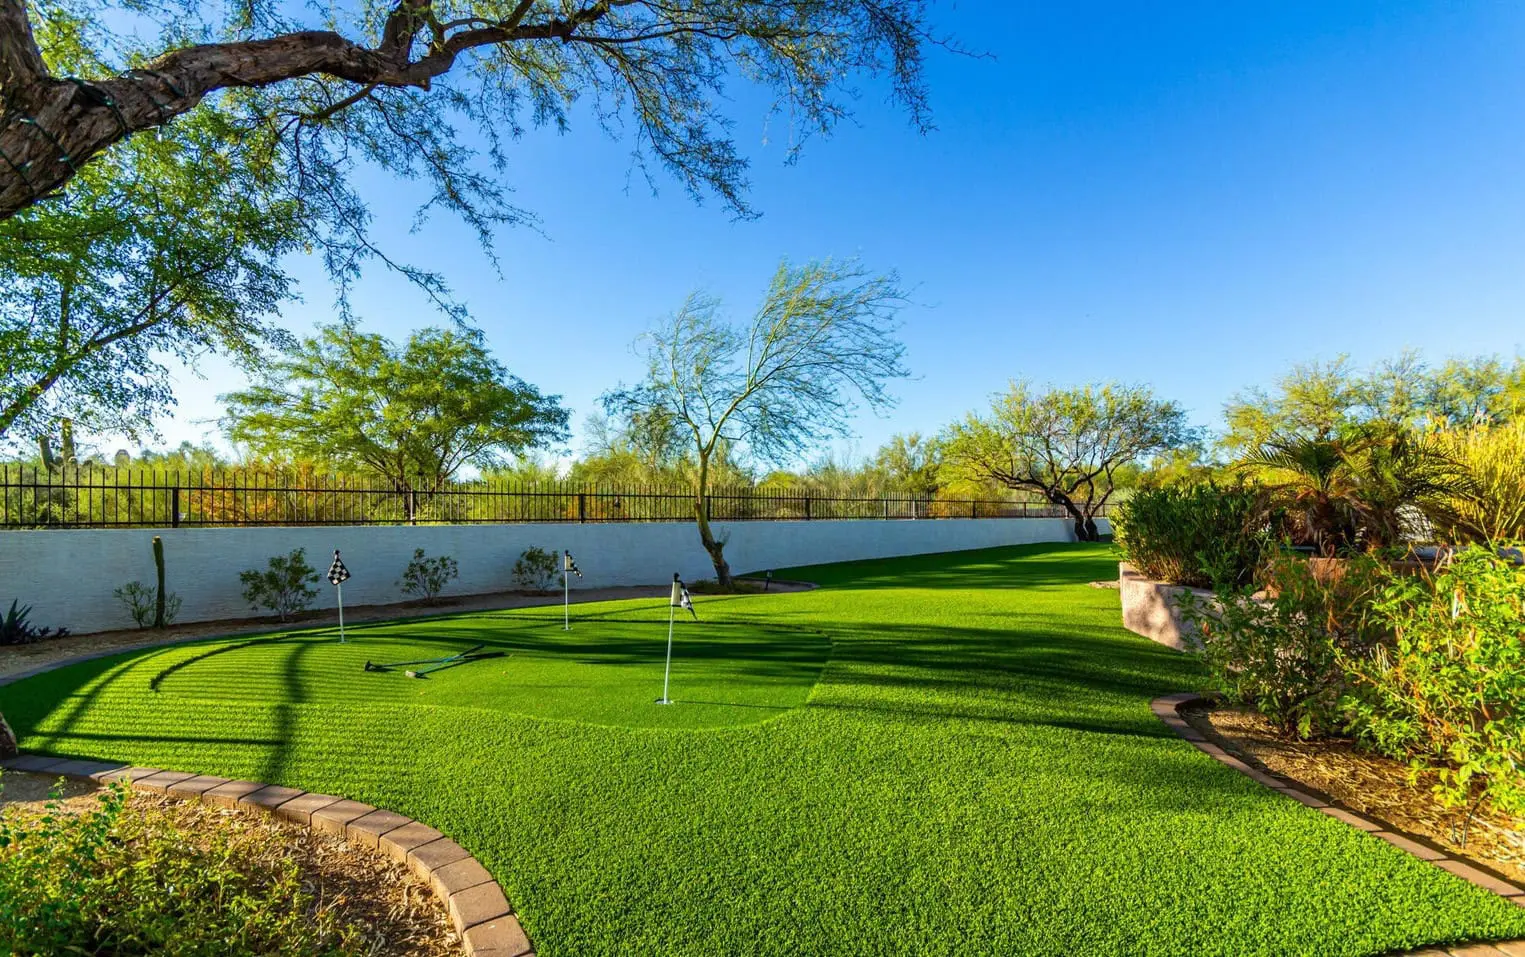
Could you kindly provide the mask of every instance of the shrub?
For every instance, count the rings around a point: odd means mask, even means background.
[[[1113,521],[1115,541],[1125,558],[1148,577],[1196,587],[1223,585],[1236,588],[1251,584],[1276,545],[1269,530],[1265,492],[1254,486],[1221,484],[1205,481],[1139,491],[1118,506]]]
[[[8,611],[0,620],[0,646],[28,644],[50,638],[60,638],[68,636],[69,630],[65,628],[37,628],[29,622],[31,606],[19,606],[19,601],[13,600]]]
[[[1491,548],[1471,547],[1437,570],[1415,577],[1391,576],[1376,605],[1377,617],[1393,634],[1393,645],[1349,664],[1354,693],[1346,701],[1357,738],[1391,757],[1410,761],[1413,769],[1438,772],[1437,795],[1449,806],[1467,805],[1488,797],[1509,813],[1525,812],[1525,579],[1525,568],[1499,557]]]
[[[520,588],[531,591],[544,592],[550,589],[561,569],[561,563],[558,554],[532,546],[523,552],[512,568],[512,579]]]
[[[0,815],[0,952],[21,954],[204,955],[356,955],[368,952],[360,928],[339,926],[333,911],[312,898],[295,863],[281,860],[264,872],[238,865],[251,855],[251,836],[235,837],[222,830],[192,835],[176,827],[166,812],[124,813],[129,790],[119,783],[101,793],[98,807],[79,814],[65,813],[51,803],[41,815]]]
[[[138,628],[158,627],[155,622],[158,608],[158,589],[134,580],[114,590],[113,594],[127,609],[130,616]],[[182,600],[176,593],[168,593],[165,597],[163,617],[163,626],[172,623],[181,608]]]
[[[404,594],[421,600],[426,603],[434,603],[448,582],[458,577],[458,562],[449,556],[426,558],[424,549],[416,549],[398,584]]]
[[[1471,479],[1471,494],[1454,497],[1451,509],[1453,520],[1446,529],[1453,541],[1499,541],[1525,538],[1525,418],[1502,425],[1490,426],[1484,425],[1441,433],[1441,441]]]
[[[290,616],[308,608],[317,595],[317,590],[309,586],[318,581],[318,575],[305,561],[305,549],[299,547],[286,556],[272,556],[265,571],[253,569],[240,572],[239,577],[244,586],[243,596],[253,609],[267,608],[276,612],[282,621],[288,620]]]
[[[1306,738],[1343,730],[1342,704],[1349,685],[1344,663],[1367,658],[1382,639],[1383,629],[1373,614],[1372,602],[1387,580],[1386,566],[1374,558],[1362,556],[1345,560],[1338,575],[1318,570],[1301,558],[1284,556],[1270,564],[1271,594],[1250,594],[1248,589],[1218,588],[1213,598],[1199,598],[1188,593],[1181,596],[1183,616],[1198,628],[1201,640],[1200,654],[1218,690],[1231,702],[1254,707],[1287,733]]]

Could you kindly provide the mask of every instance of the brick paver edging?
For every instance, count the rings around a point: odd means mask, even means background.
[[[258,811],[379,851],[408,866],[415,875],[428,884],[443,903],[469,957],[534,957],[533,948],[501,889],[487,870],[461,846],[427,825],[395,813],[355,801],[273,785],[100,761],[68,760],[42,755],[23,755],[0,762],[5,769],[94,781],[101,784],[124,780],[137,790],[225,807]]]
[[[1208,739],[1180,715],[1181,708],[1211,704],[1210,700],[1196,693],[1178,693],[1154,699],[1150,706],[1157,717],[1171,729],[1202,752],[1265,786],[1324,814],[1377,838],[1521,906],[1525,906],[1525,890],[1469,861],[1432,846],[1422,838],[1404,832],[1347,808],[1335,806],[1328,797],[1242,761]],[[1525,940],[1431,947],[1411,953],[1412,957],[1525,957]]]

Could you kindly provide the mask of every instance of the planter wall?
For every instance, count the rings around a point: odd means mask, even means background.
[[[1119,586],[1124,626],[1130,631],[1177,650],[1191,650],[1199,646],[1195,628],[1181,617],[1179,602],[1181,594],[1188,593],[1201,597],[1212,598],[1212,591],[1157,581],[1144,576],[1128,563],[1119,563]]]

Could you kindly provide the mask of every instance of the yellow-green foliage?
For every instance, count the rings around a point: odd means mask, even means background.
[[[1525,539],[1525,419],[1519,419],[1503,425],[1480,426],[1443,433],[1442,437],[1450,453],[1466,469],[1476,486],[1470,495],[1456,499],[1453,507],[1457,516],[1452,537],[1491,541]]]

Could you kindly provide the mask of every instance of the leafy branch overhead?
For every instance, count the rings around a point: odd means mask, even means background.
[[[563,128],[581,98],[607,129],[631,121],[641,153],[677,176],[692,193],[713,192],[738,213],[746,213],[745,168],[718,104],[730,80],[741,79],[763,86],[804,136],[830,130],[846,113],[854,76],[888,76],[893,97],[925,128],[928,114],[922,75],[923,50],[931,41],[921,0],[802,0],[764,3],[704,0],[675,5],[657,0],[368,0],[319,9],[263,0],[215,7],[165,0],[134,6],[128,24],[163,31],[152,44],[135,44],[106,28],[108,3],[0,0],[0,86],[5,100],[0,132],[0,220],[63,187],[104,150],[136,133],[161,127],[223,90],[242,94],[229,100],[249,123],[283,134],[296,190],[315,203],[331,201],[345,174],[326,169],[327,161],[365,159],[433,183],[436,203],[460,212],[477,228],[519,216],[496,177],[504,165],[503,138],[521,134],[525,121]],[[41,27],[60,18],[85,24],[86,43],[100,55],[97,68],[73,71],[57,63]],[[486,139],[492,173],[482,173],[459,131],[471,125]]]

